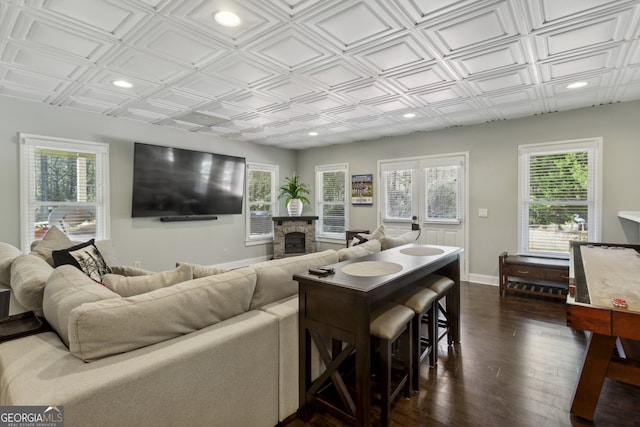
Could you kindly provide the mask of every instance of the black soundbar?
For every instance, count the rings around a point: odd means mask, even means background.
[[[166,222],[189,221],[215,220],[219,217],[212,215],[183,215],[181,216],[169,216],[161,217],[159,221]]]

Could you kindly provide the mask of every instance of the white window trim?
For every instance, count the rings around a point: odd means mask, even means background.
[[[247,179],[245,181],[246,186],[245,191],[246,196],[245,201],[245,246],[251,246],[265,244],[269,244],[273,242],[273,232],[268,235],[264,235],[259,237],[250,235],[250,216],[248,192],[249,183],[248,174],[251,169],[263,171],[268,171],[272,173],[272,177],[271,190],[273,203],[272,210],[274,217],[279,215],[279,204],[277,200],[277,195],[276,191],[279,180],[279,165],[266,164],[253,162],[246,162]]]
[[[524,211],[529,197],[528,180],[528,159],[530,154],[534,153],[540,155],[561,152],[593,150],[593,160],[594,178],[588,182],[589,191],[593,191],[594,204],[593,209],[593,214],[590,218],[589,235],[589,240],[598,242],[601,238],[602,222],[602,206],[603,164],[602,153],[603,137],[594,137],[590,138],[524,145],[518,146],[518,241],[519,254],[545,255],[545,253],[538,252],[532,253],[528,250],[528,233],[524,232],[525,222],[528,230],[528,214],[525,221]],[[548,254],[555,257],[559,254]]]
[[[23,133],[19,133],[20,147],[20,167],[21,185],[20,189],[21,223],[21,247],[24,252],[29,251],[33,239],[31,229],[27,224],[33,224],[35,220],[33,213],[28,207],[30,201],[34,199],[33,192],[35,188],[35,175],[28,165],[37,147],[95,154],[96,157],[96,222],[103,225],[96,228],[96,240],[110,239],[110,213],[109,203],[110,199],[109,176],[109,144]]]
[[[345,209],[345,231],[349,229],[349,208],[350,181],[348,165],[347,163],[340,163],[342,164],[322,165],[315,166],[316,196],[316,210],[319,220],[322,221],[322,213],[321,204],[323,203],[322,198],[322,181],[320,177],[322,172],[335,172],[344,171],[345,177],[345,199],[344,203]],[[345,238],[344,234],[336,233],[321,233],[321,227],[316,227],[316,241],[322,242],[333,243],[339,242],[343,243]]]

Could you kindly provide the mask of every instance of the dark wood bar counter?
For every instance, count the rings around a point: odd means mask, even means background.
[[[310,406],[319,407],[359,426],[368,426],[370,422],[370,338],[369,327],[372,308],[392,298],[394,294],[434,272],[450,277],[455,283],[453,292],[447,299],[447,309],[451,323],[449,341],[455,343],[460,341],[460,295],[459,258],[462,248],[415,244],[411,243],[360,258],[325,266],[334,270],[333,274],[321,277],[307,273],[295,275],[294,279],[299,282],[299,350],[300,364],[299,389],[300,403],[299,416],[306,420]],[[313,341],[326,370],[312,381],[311,374],[311,347]],[[352,369],[354,380],[348,384],[346,378],[350,361],[355,350],[355,360]],[[331,388],[333,399],[325,398],[322,393]]]

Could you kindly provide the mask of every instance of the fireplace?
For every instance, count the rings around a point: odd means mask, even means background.
[[[274,225],[273,254],[275,259],[305,254],[315,252],[315,220],[319,217],[309,216],[302,216],[298,217],[273,217]]]

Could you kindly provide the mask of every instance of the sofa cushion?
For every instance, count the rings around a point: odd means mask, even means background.
[[[230,270],[220,267],[214,265],[206,266],[193,263],[183,262],[177,262],[176,267],[183,266],[181,265],[186,265],[190,266],[193,272],[193,278],[195,279],[205,277],[212,275],[215,275],[227,272]]]
[[[332,250],[326,250],[326,251],[263,262],[251,265],[257,274],[257,280],[255,292],[251,301],[251,309],[259,308],[270,303],[295,294],[298,292],[298,282],[293,279],[294,274],[306,272],[310,268],[315,268],[336,263],[338,260],[336,251]]]
[[[192,280],[128,298],[114,298],[83,304],[71,311],[69,319],[70,352],[82,360],[90,361],[114,354],[121,353],[160,342],[204,328],[247,311],[256,285],[256,273],[252,268],[246,267],[218,275]]]
[[[405,233],[398,236],[385,236],[380,239],[381,247],[382,250],[386,250],[395,247],[403,245],[408,243],[415,242],[419,235],[419,231],[410,231]]]
[[[87,242],[72,246],[66,249],[52,251],[52,255],[55,267],[68,264],[72,265],[81,270],[91,278],[97,282],[102,282],[104,275],[112,272],[95,244],[95,240],[92,239]]]
[[[115,274],[106,274],[103,279],[103,282],[106,287],[123,297],[128,297],[144,293],[193,279],[191,267],[187,265],[183,265],[173,270],[145,275],[141,275],[128,277],[123,275]]]
[[[113,274],[117,274],[128,277],[139,276],[154,274],[154,272],[140,268],[131,266],[117,265],[110,265]]]
[[[35,255],[29,254],[22,254],[15,258],[11,266],[11,275],[10,284],[16,299],[20,304],[37,315],[42,317],[43,290],[48,279],[53,269],[45,260]]]
[[[32,253],[40,257],[53,267],[54,263],[52,253],[55,250],[59,250],[68,248],[74,245],[74,242],[70,239],[59,229],[55,226],[51,226],[41,240],[37,241],[32,244]]]
[[[10,286],[11,269],[11,265],[16,257],[22,254],[20,250],[12,245],[8,244],[9,243],[0,242],[0,285]]]
[[[45,318],[61,338],[65,345],[69,346],[69,316],[72,310],[83,304],[113,298],[120,298],[119,295],[100,284],[94,281],[76,267],[69,265],[62,265],[54,270],[50,275],[44,290],[43,309]]]
[[[379,240],[370,240],[366,242],[347,248],[340,249],[338,252],[338,260],[342,261],[350,259],[358,258],[375,253],[381,251],[381,244]]]

